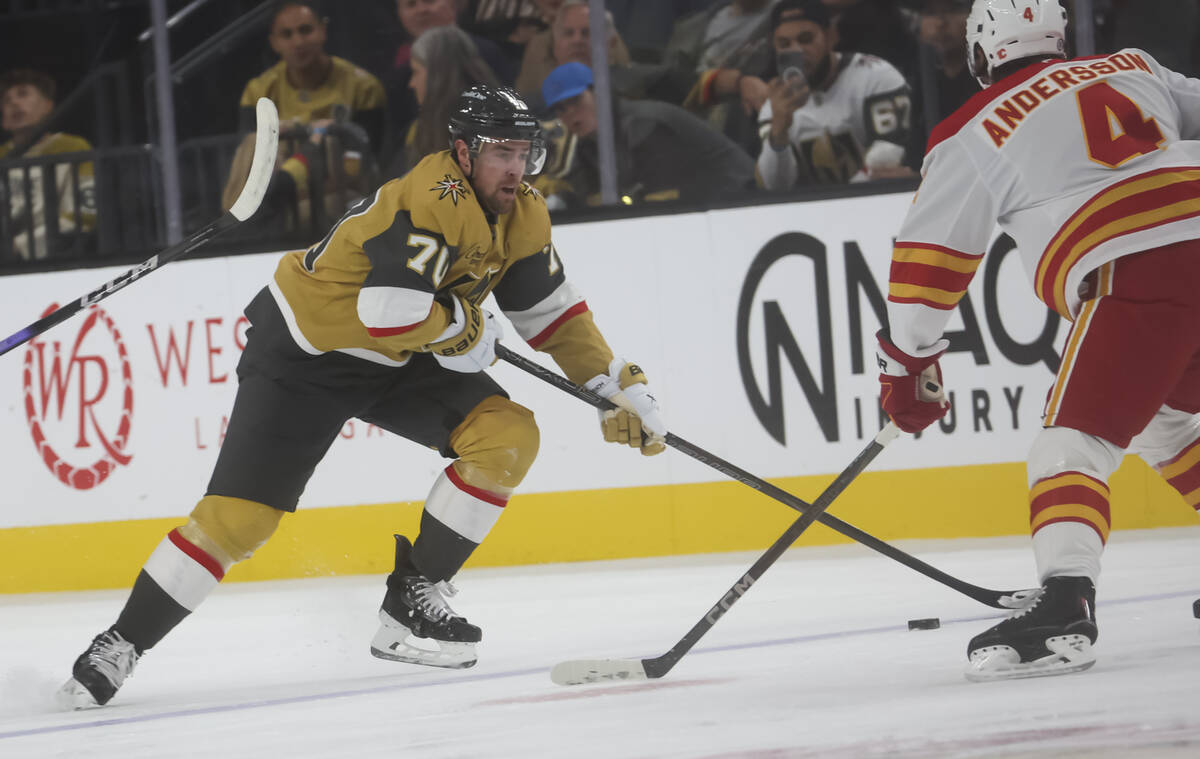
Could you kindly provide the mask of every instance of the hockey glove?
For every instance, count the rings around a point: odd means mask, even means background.
[[[614,358],[610,364],[608,374],[598,375],[587,382],[585,388],[613,403],[619,408],[600,411],[601,427],[605,440],[640,448],[643,455],[656,455],[666,449],[665,438],[667,432],[657,400],[648,390],[647,379],[639,367],[620,358]]]
[[[454,309],[453,321],[437,342],[432,343],[426,347],[441,366],[450,370],[463,373],[473,373],[485,370],[496,361],[495,343],[503,337],[503,330],[492,314],[454,295]]]
[[[942,378],[938,360],[950,343],[942,338],[932,346],[930,355],[919,357],[909,355],[892,344],[887,330],[881,330],[877,335],[879,346],[877,357],[880,369],[881,405],[895,424],[902,430],[910,433],[919,432],[945,415],[949,409],[949,403],[945,398],[942,387]]]

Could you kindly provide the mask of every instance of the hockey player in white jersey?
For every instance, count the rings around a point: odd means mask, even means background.
[[[1015,240],[1038,298],[1073,323],[1044,412],[1044,428],[1032,444],[1027,470],[1033,548],[1042,589],[1032,605],[969,641],[967,678],[986,680],[1068,673],[1092,666],[1097,632],[1094,603],[1100,559],[1111,525],[1107,482],[1127,450],[1141,455],[1195,508],[1200,502],[1200,220],[1200,83],[1164,68],[1142,50],[1127,49],[1111,55],[1074,59],[1065,58],[1065,12],[1056,0],[975,0],[967,23],[969,65],[984,89],[932,133],[922,170],[923,182],[895,243],[888,294],[889,328],[879,334],[882,405],[905,431],[921,430],[946,413],[945,399],[922,389],[922,378],[941,378],[938,360],[948,345],[942,333],[985,252],[995,219]]]

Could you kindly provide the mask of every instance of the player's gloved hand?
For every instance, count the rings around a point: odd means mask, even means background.
[[[426,347],[441,366],[450,370],[463,373],[473,373],[485,370],[496,361],[495,343],[503,337],[503,328],[492,314],[454,295],[454,320],[437,342],[432,343]]]
[[[881,330],[877,335],[879,347],[877,357],[880,370],[881,404],[891,419],[901,430],[911,433],[921,431],[945,415],[950,407],[942,389],[942,377],[938,360],[950,343],[942,338],[931,347],[929,355],[918,357],[909,355],[892,344],[888,330]]]
[[[656,455],[666,449],[665,438],[667,433],[658,402],[648,389],[647,379],[639,367],[620,358],[614,358],[610,364],[608,374],[597,375],[585,384],[587,389],[614,403],[619,408],[600,411],[601,430],[606,441],[619,443],[639,448],[643,455]]]

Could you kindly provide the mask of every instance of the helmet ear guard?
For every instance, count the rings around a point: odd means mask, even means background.
[[[1058,0],[975,0],[967,20],[967,64],[971,73],[983,87],[993,82],[995,69],[1012,61],[1039,56],[1066,57],[1065,30],[1067,15]],[[975,52],[977,47],[981,51],[987,70],[980,70]]]

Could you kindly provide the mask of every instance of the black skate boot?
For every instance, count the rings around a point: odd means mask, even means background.
[[[965,674],[972,682],[1056,675],[1086,670],[1096,662],[1091,648],[1099,635],[1094,613],[1095,588],[1090,578],[1058,576],[1046,580],[1040,593],[1029,606],[1016,612],[1012,616],[972,639],[968,645],[969,665]]]
[[[407,537],[396,535],[396,560],[394,572],[387,578],[388,590],[379,613],[381,625],[371,644],[371,654],[379,658],[438,667],[465,668],[473,666],[477,659],[475,646],[481,639],[481,630],[456,614],[444,599],[456,592],[448,582],[433,583],[414,567],[410,559],[412,547]],[[434,648],[425,648],[414,645],[411,638],[426,639]]]
[[[111,700],[126,678],[131,676],[140,655],[133,644],[127,641],[112,627],[95,637],[88,649],[79,656],[73,665],[73,677],[58,690],[57,699],[62,708],[76,710],[105,705]]]

